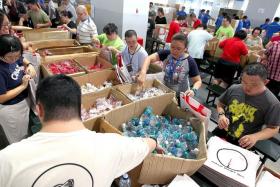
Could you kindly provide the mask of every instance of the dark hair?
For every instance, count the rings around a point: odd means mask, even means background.
[[[205,11],[209,13],[211,11],[209,10]]]
[[[235,20],[239,20],[240,19],[239,16],[234,16],[234,18]]]
[[[190,16],[191,17],[196,17],[196,14],[195,13],[191,13]]]
[[[153,2],[150,2],[150,5],[153,5]]]
[[[37,4],[38,2],[38,0],[26,0],[26,4]]]
[[[251,63],[246,66],[245,67],[243,70],[243,74],[245,73],[250,76],[256,76],[256,75],[260,77],[262,80],[266,80],[268,75],[266,67],[262,64],[260,63],[254,62],[256,63]]]
[[[230,24],[231,22],[231,17],[227,15],[223,17],[225,18],[223,19],[226,19]]]
[[[76,118],[81,119],[81,92],[80,87],[70,76],[62,75],[57,75],[45,78],[39,84],[37,88],[36,95],[36,103],[42,104],[44,111],[44,117],[43,121],[47,122],[53,120],[62,120],[67,121]]]
[[[200,13],[201,12],[205,12],[205,9],[201,9]]]
[[[257,30],[261,31],[260,32],[260,35],[262,33],[262,29],[260,27],[256,27],[252,30],[252,34]]]
[[[4,20],[4,17],[7,16],[5,12],[2,10],[0,10],[0,28],[1,30],[2,26]]]
[[[275,17],[274,20],[274,22],[279,22],[280,18],[279,17]]]
[[[114,33],[118,34],[118,27],[113,23],[109,23],[103,28],[103,32],[108,35],[112,35],[110,34]]]
[[[270,18],[267,18],[266,17],[265,22],[269,22],[270,20]]]
[[[207,25],[203,24],[199,24],[197,27],[197,28],[202,27],[205,31],[207,29]]]
[[[16,37],[9,34],[5,34],[0,36],[0,56],[3,57],[4,57],[7,53],[20,51],[21,55],[23,52],[23,47],[20,40]]]
[[[125,33],[125,38],[129,38],[133,36],[137,37],[137,34],[135,30],[127,30]]]
[[[243,19],[247,19],[248,18],[245,14],[245,16],[243,16]]]
[[[186,18],[186,16],[179,15],[178,17],[177,15],[177,20],[180,21],[181,20],[185,20]]]
[[[242,30],[238,30],[240,31],[235,32],[234,37],[236,37],[242,40],[246,39],[247,35],[246,31]]]
[[[224,17],[228,15],[227,14],[226,12],[222,12],[222,14],[220,14]]]
[[[73,16],[72,13],[69,11],[64,10],[60,12],[61,16],[66,17],[68,17],[70,20]]]
[[[174,35],[173,34],[172,41],[180,41],[184,43],[186,48],[187,46],[187,39],[184,34],[180,33],[178,33]]]
[[[163,14],[164,16],[164,11],[162,7],[160,7],[156,10],[159,12]]]

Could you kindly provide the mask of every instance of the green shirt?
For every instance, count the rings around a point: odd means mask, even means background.
[[[234,31],[232,27],[230,26],[226,27],[222,26],[217,30],[216,35],[216,36],[219,40],[224,39],[230,38],[234,36]]]
[[[38,11],[33,11],[31,10],[27,12],[27,15],[30,19],[31,17],[32,22],[35,28],[37,24],[45,24],[49,22],[50,20],[47,14],[41,9]]]
[[[122,51],[125,47],[124,42],[119,38],[121,37],[117,37],[117,39],[113,40],[112,41],[108,39],[105,33],[103,34],[101,34],[97,36],[97,37],[102,45],[105,46],[111,46],[115,48],[120,51]]]

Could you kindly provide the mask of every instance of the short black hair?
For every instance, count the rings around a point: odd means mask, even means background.
[[[231,23],[231,19],[232,20],[230,16],[226,15],[225,17],[224,15],[224,19],[225,19],[230,23]]]
[[[280,18],[279,17],[275,17],[274,20],[274,22],[279,22]]]
[[[203,24],[199,24],[197,27],[197,28],[202,27],[205,31],[207,29],[207,25]]]
[[[4,17],[7,16],[5,12],[2,10],[0,10],[0,28],[2,28],[3,20],[4,22]]]
[[[265,22],[269,22],[270,20],[270,18],[267,18],[266,17]]]
[[[254,76],[259,76],[262,80],[266,80],[268,76],[267,70],[265,66],[263,64],[256,62],[252,63],[251,63],[245,66],[242,73],[244,74],[245,72],[247,75]]]
[[[221,14],[223,17],[227,16],[227,13],[226,12],[222,12]]]
[[[185,20],[186,18],[186,16],[179,15],[178,17],[177,15],[177,20],[180,21],[181,20]]]
[[[64,17],[67,17],[71,19],[73,16],[73,14],[69,11],[64,10],[60,12],[60,15]]]
[[[252,34],[257,30],[261,31],[260,32],[260,35],[262,33],[262,29],[260,27],[256,27],[252,30]]]
[[[0,56],[3,57],[7,54],[7,53],[20,51],[21,55],[23,52],[23,47],[21,42],[18,38],[14,36],[9,34],[5,34],[0,36]]]
[[[248,18],[245,14],[245,16],[243,16],[243,19],[247,19]]]
[[[205,9],[201,9],[201,12],[205,12]]]
[[[110,34],[114,33],[118,34],[118,27],[113,23],[109,23],[103,28],[103,32],[108,35],[112,35]]]
[[[196,17],[196,14],[195,13],[191,13],[190,16],[191,17]]]
[[[239,20],[240,19],[239,16],[235,15],[237,16],[234,16],[235,21],[236,20]]]
[[[246,31],[242,30],[238,30],[240,31],[235,32],[234,37],[236,37],[242,40],[246,39],[247,35]]]
[[[187,46],[188,42],[187,44],[187,39],[185,35],[181,33],[176,33],[174,36],[173,34],[172,41],[176,40],[174,41],[180,41],[184,43],[186,48]]]
[[[164,16],[164,11],[162,7],[160,7],[156,10],[159,12],[163,14]]]
[[[62,75],[57,75],[48,77],[39,82],[36,93],[36,102],[41,104],[44,110],[44,114],[43,119],[44,122],[55,120],[59,120],[68,121],[72,119],[81,119],[81,92],[80,87],[77,82],[74,81],[70,76]]]
[[[125,38],[129,38],[133,36],[137,37],[137,34],[135,30],[127,30],[125,33]]]

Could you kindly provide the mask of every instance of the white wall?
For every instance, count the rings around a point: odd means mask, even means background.
[[[94,9],[94,21],[96,24],[98,31],[99,35],[101,33],[103,33],[103,28],[106,24],[111,23],[115,23],[118,27],[120,36],[122,33],[123,11],[123,0],[92,0],[93,5]]]
[[[124,34],[126,30],[132,29],[136,31],[138,35],[139,36],[143,37],[145,42],[148,22],[149,2],[151,1],[147,0],[124,0],[123,9],[123,21],[122,32],[122,36],[124,39]],[[138,14],[137,12],[138,10]]]

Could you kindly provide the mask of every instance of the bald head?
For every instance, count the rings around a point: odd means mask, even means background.
[[[79,5],[76,9],[76,14],[77,12],[78,19],[83,21],[87,19],[88,17],[88,12],[85,6],[83,5]]]

